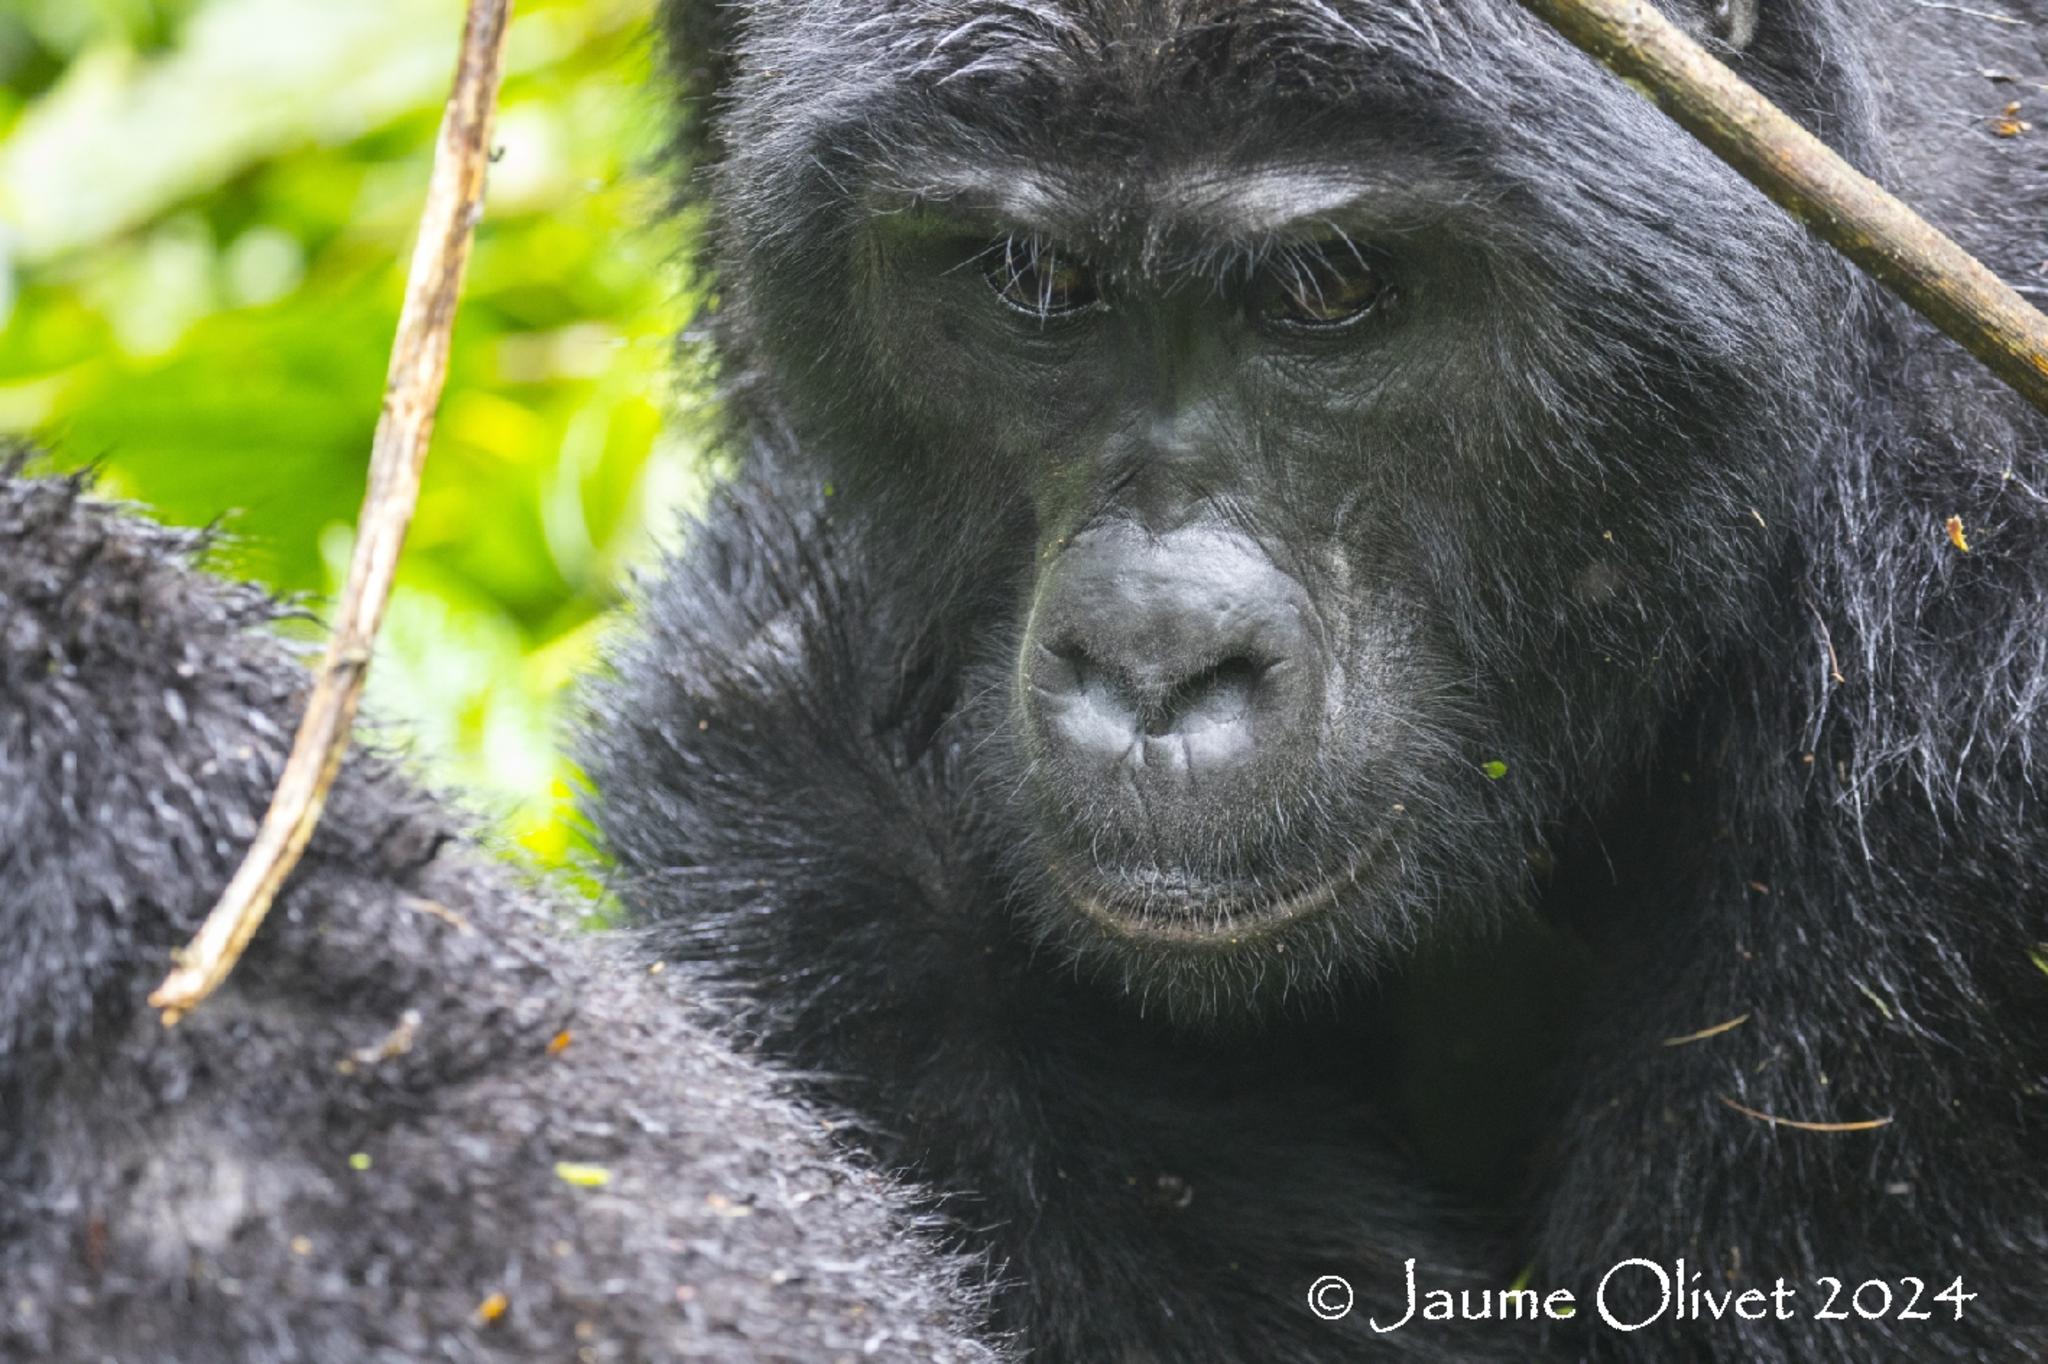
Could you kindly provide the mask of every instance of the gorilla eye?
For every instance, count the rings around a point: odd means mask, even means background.
[[[1342,239],[1289,249],[1266,268],[1253,293],[1252,308],[1257,321],[1289,331],[1326,332],[1348,328],[1365,318],[1389,294],[1389,285],[1367,256],[1348,240]]]
[[[1084,264],[1037,239],[1010,237],[992,245],[986,254],[985,278],[998,297],[1008,306],[1042,321],[1071,316],[1093,306],[1100,299],[1093,272]]]

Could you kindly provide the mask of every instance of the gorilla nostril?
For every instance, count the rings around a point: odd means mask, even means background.
[[[1178,677],[1155,665],[1104,658],[1074,640],[1041,646],[1043,662],[1033,681],[1044,695],[1060,698],[1071,716],[1076,706],[1092,723],[1111,722],[1122,726],[1125,744],[1133,737],[1161,738],[1244,723],[1252,710],[1258,690],[1275,662],[1244,653],[1234,654]]]
[[[1051,662],[1048,677],[1066,690],[1079,691],[1085,687],[1097,670],[1083,647],[1077,643],[1069,641],[1041,647]]]
[[[1149,737],[1163,737],[1176,733],[1241,722],[1251,709],[1258,685],[1271,665],[1245,656],[1232,656],[1193,674],[1171,687],[1159,702],[1146,708],[1142,731]]]

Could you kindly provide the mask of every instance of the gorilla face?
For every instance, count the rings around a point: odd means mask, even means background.
[[[1021,913],[1078,959],[1182,1015],[1227,1013],[1342,980],[1439,924],[1468,924],[1522,901],[1528,849],[1640,765],[1706,659],[1741,630],[1783,566],[1782,513],[1851,376],[1830,374],[1831,327],[1849,311],[1846,276],[1795,227],[1641,101],[1508,5],[1099,3],[1051,6],[914,5],[892,12],[890,76],[857,59],[879,18],[830,41],[758,53],[724,173],[744,331],[801,437],[895,561],[903,599],[960,683],[957,738],[1008,838]]]
[[[1064,940],[1158,963],[1195,959],[1261,960],[1299,934],[1327,937],[1323,916],[1383,917],[1403,878],[1397,828],[1434,800],[1415,778],[1462,769],[1484,782],[1453,732],[1477,717],[1461,651],[1417,557],[1437,528],[1402,511],[1404,463],[1444,456],[1445,438],[1429,430],[1431,374],[1473,363],[1461,338],[1423,312],[1437,289],[1417,265],[1418,204],[1358,183],[1345,164],[1310,167],[1180,165],[1134,187],[1132,199],[1022,220],[961,195],[876,219],[874,310],[890,386],[922,385],[934,450],[1008,472],[1022,514],[1001,516],[987,499],[963,524],[1029,525],[1028,560],[1001,566],[1009,627],[992,645],[978,726],[1001,734],[999,771],[1010,777],[1048,918]],[[970,382],[973,373],[1007,375],[1001,386]],[[1092,186],[1108,177],[1092,166],[1075,178]]]

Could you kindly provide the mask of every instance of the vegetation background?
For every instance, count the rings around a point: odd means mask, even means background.
[[[462,0],[0,0],[0,433],[26,433],[53,447],[61,465],[96,464],[103,488],[174,522],[224,526],[222,567],[319,603],[339,591],[404,279],[462,19]],[[570,859],[577,840],[567,812],[575,777],[559,748],[565,681],[591,658],[626,576],[703,487],[691,385],[674,364],[672,339],[695,300],[682,266],[689,227],[662,215],[662,100],[650,83],[649,0],[519,0],[494,168],[421,503],[369,689],[376,714],[404,726],[426,775],[473,791],[486,814],[543,864]]]

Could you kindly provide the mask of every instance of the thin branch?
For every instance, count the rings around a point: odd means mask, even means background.
[[[434,417],[446,378],[452,327],[486,182],[492,125],[512,0],[470,0],[454,86],[439,135],[430,187],[399,321],[350,570],[323,662],[264,821],[239,870],[190,944],[176,955],[176,966],[149,999],[170,1026],[197,1006],[228,977],[312,836],[345,755],[376,636],[391,592],[400,553],[414,510]]]
[[[1521,0],[1523,5],[1622,77],[1648,89],[1667,114],[1801,221],[1956,340],[2041,411],[2048,414],[2048,318],[1949,238],[1847,163],[1642,0]]]

